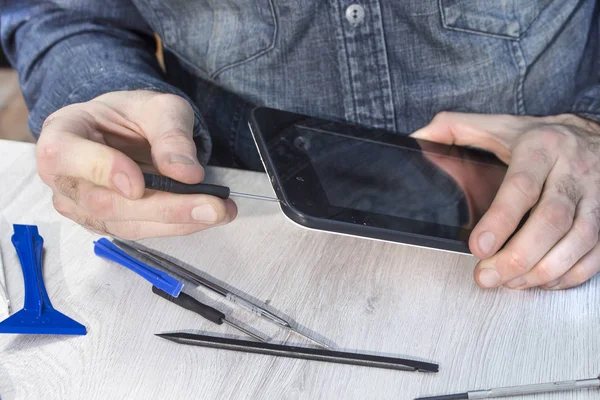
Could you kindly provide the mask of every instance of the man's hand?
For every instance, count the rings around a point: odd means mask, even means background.
[[[472,253],[480,260],[474,272],[475,280],[481,287],[491,288],[503,285],[511,288],[522,289],[538,286],[547,289],[566,289],[583,283],[600,271],[600,125],[573,115],[564,115],[549,117],[524,117],[505,115],[485,115],[443,112],[437,115],[429,125],[413,133],[412,137],[450,144],[478,147],[492,152],[509,166],[504,180],[489,209],[473,230],[469,242]],[[523,217],[531,209],[531,214],[517,233],[507,242]]]
[[[181,195],[145,190],[142,170],[153,171],[186,183],[199,183],[204,177],[204,170],[198,161],[192,135],[194,119],[193,110],[186,100],[178,96],[145,91],[110,92],[88,102],[67,106],[50,115],[45,122],[37,146],[36,155],[39,175],[44,182],[52,188],[54,206],[58,212],[95,232],[131,239],[160,236],[185,235],[216,225],[230,222],[238,213],[233,201],[205,195]]]

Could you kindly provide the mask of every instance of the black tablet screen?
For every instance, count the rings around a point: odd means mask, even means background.
[[[293,147],[307,155],[313,170],[318,177],[319,185],[332,206],[369,213],[425,222],[448,227],[472,228],[489,206],[504,176],[506,169],[505,165],[485,163],[469,158],[469,150],[454,147],[443,155],[436,151],[428,152],[421,141],[420,150],[379,140],[376,134],[367,139],[363,139],[312,127],[295,125],[293,137],[283,140],[293,140]]]

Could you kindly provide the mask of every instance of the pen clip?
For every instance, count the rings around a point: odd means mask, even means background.
[[[105,238],[102,238],[94,242],[94,251],[96,255],[113,261],[131,270],[158,288],[176,298],[180,293],[183,287],[182,283],[164,272],[152,267],[133,257]]]

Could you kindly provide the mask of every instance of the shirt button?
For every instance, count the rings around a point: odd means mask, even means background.
[[[349,22],[354,25],[358,24],[362,22],[365,16],[365,11],[364,7],[358,4],[354,4],[349,6],[346,10],[346,17]]]

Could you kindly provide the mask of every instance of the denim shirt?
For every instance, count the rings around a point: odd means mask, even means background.
[[[212,155],[211,163],[257,169],[261,168],[247,125],[248,111],[257,104],[407,134],[427,124],[437,112],[446,110],[482,113],[503,113],[519,115],[552,115],[572,112],[600,122],[600,1],[592,0],[128,0],[61,0],[46,2],[2,0],[0,26],[3,49],[18,72],[30,113],[30,129],[38,136],[44,119],[55,110],[72,103],[86,101],[109,91],[142,89],[181,94],[193,104],[196,112],[195,136],[202,164]],[[156,62],[153,32],[162,39],[166,56],[166,74]]]

